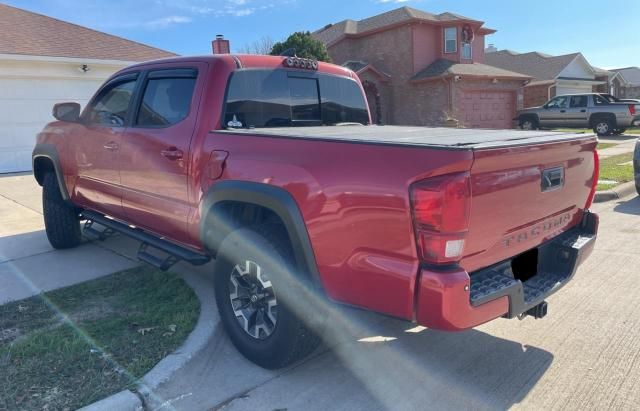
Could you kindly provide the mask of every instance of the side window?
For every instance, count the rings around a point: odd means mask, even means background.
[[[472,47],[471,43],[462,43],[461,50],[461,55],[462,59],[466,59],[468,60],[472,59]]]
[[[593,95],[594,103],[594,104],[599,105],[605,105],[609,103],[606,99],[598,95]]]
[[[139,127],[167,127],[175,124],[185,119],[189,113],[196,80],[194,71],[193,77],[188,75],[182,76],[169,77],[171,70],[167,70],[167,77],[159,77],[162,75],[151,73],[148,78],[136,120],[135,125]]]
[[[547,103],[546,108],[552,109],[553,108],[566,108],[567,104],[567,96],[560,96],[551,100]]]
[[[117,81],[104,88],[94,100],[91,105],[88,112],[88,123],[96,125],[101,125],[113,127],[124,127],[136,81],[134,78],[129,80]]]
[[[453,53],[457,52],[457,27],[445,27],[444,30],[444,53]]]
[[[570,99],[570,108],[583,108],[587,107],[588,97],[585,95],[582,95],[578,96],[572,96]]]

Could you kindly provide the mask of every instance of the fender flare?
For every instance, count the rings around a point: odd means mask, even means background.
[[[43,184],[44,173],[37,167],[38,159],[45,158],[49,160],[53,166],[56,176],[61,194],[64,201],[70,201],[70,197],[65,183],[58,152],[55,146],[51,144],[39,144],[34,147],[32,154],[32,165],[34,176],[41,187]]]
[[[264,207],[275,213],[283,223],[291,241],[296,267],[309,276],[314,287],[319,290],[323,289],[313,250],[303,217],[296,202],[290,193],[282,188],[266,184],[253,182],[232,180],[226,180],[215,183],[205,195],[201,204],[200,239],[205,248],[215,256],[223,240],[230,231],[224,224],[214,210],[215,206],[221,202],[230,201],[252,204]]]

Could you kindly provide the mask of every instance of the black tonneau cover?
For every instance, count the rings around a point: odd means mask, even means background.
[[[406,126],[375,126],[345,125],[340,126],[294,127],[273,128],[217,130],[214,132],[285,138],[306,139],[360,143],[394,145],[469,150],[536,144],[595,137],[591,134],[581,134],[545,131],[500,130],[445,128]]]

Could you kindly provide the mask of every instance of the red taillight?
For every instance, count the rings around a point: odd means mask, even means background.
[[[585,210],[590,208],[592,204],[594,199],[599,178],[599,156],[596,150],[594,148],[594,167],[592,185],[590,194],[585,205]]]
[[[629,111],[632,116],[636,114],[636,109],[635,105],[629,105],[628,108],[629,106]]]
[[[442,264],[458,262],[462,258],[469,221],[471,194],[469,172],[464,172],[435,177],[419,182],[411,186],[411,196],[414,224],[420,255],[424,261],[435,264]]]

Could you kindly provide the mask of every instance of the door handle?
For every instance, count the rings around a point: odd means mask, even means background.
[[[580,110],[581,113],[585,113],[586,111],[586,109],[584,109]]]
[[[565,110],[560,110],[561,113],[565,113],[567,111]]]
[[[119,146],[115,141],[111,141],[107,143],[102,147],[105,148],[106,150],[113,151],[117,151],[119,147]]]
[[[161,155],[170,160],[177,160],[183,158],[184,153],[183,152],[183,151],[175,147],[171,147],[169,148],[161,151]]]

